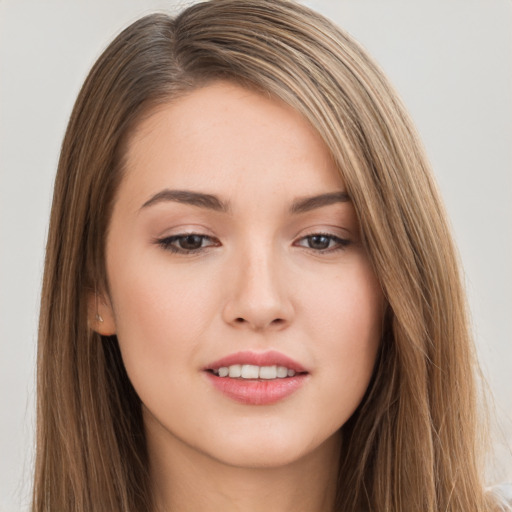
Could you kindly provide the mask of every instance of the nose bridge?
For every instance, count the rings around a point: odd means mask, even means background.
[[[237,325],[243,325],[258,331],[273,326],[282,326],[290,321],[292,312],[290,300],[282,278],[283,266],[282,257],[273,243],[268,240],[264,243],[249,243],[239,250],[235,261],[236,269],[233,273],[233,279],[225,311],[226,320]]]
[[[260,247],[256,250],[249,250],[244,256],[241,268],[246,270],[241,273],[241,291],[247,293],[249,297],[253,296],[254,300],[270,301],[276,297],[278,293],[278,284],[275,279],[276,275],[277,257],[272,249],[271,244],[267,244],[264,248]]]

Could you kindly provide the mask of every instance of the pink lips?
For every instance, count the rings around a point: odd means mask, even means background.
[[[229,398],[246,405],[269,405],[277,402],[289,396],[299,389],[307,379],[309,374],[302,365],[281,353],[274,351],[269,351],[264,353],[244,352],[235,353],[214,362],[203,368],[207,377],[214,387]],[[246,364],[260,366],[283,366],[296,372],[293,377],[279,378],[273,380],[249,379],[222,377],[213,374],[211,370],[236,364]]]
[[[247,364],[261,366],[270,366],[274,365],[279,366],[284,366],[297,372],[307,372],[299,363],[279,352],[275,351],[269,351],[262,353],[257,353],[248,351],[244,351],[229,355],[210,364],[204,368],[205,370],[212,369],[217,369],[221,367],[227,367],[236,364]]]

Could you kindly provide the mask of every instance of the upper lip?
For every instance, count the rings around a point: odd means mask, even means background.
[[[244,365],[243,364],[261,366],[282,366],[295,371],[296,372],[308,372],[301,364],[289,357],[277,351],[272,350],[260,353],[248,351],[236,352],[213,362],[204,367],[203,370],[212,370],[237,364]]]

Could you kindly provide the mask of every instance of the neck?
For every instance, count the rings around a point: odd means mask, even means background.
[[[276,467],[250,467],[230,466],[190,447],[168,439],[164,450],[161,443],[153,443],[149,435],[148,443],[151,477],[156,512],[236,512],[329,512],[334,511],[340,444],[339,436],[334,436],[316,450],[295,461]]]

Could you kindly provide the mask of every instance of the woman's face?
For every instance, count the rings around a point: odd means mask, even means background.
[[[218,81],[160,108],[141,123],[129,141],[125,174],[116,197],[107,243],[107,271],[110,295],[98,306],[105,321],[97,327],[100,332],[117,334],[126,370],[142,402],[149,444],[158,448],[200,454],[229,465],[252,467],[283,465],[335,445],[337,432],[359,405],[371,378],[381,333],[383,296],[361,242],[357,217],[326,146],[308,123],[297,113],[281,103],[230,83]]]

